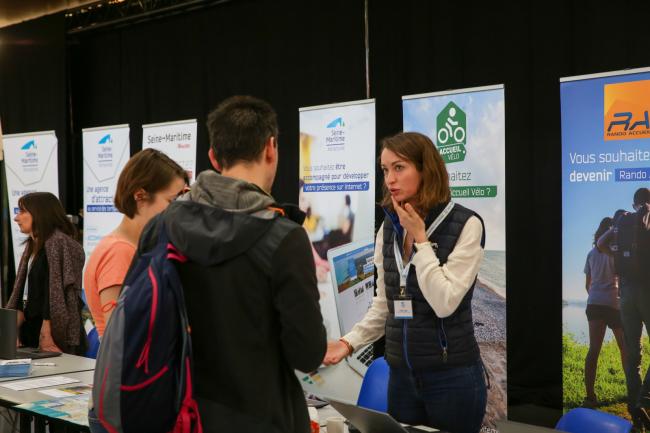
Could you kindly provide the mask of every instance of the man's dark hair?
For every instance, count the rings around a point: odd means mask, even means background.
[[[643,205],[647,203],[650,203],[650,189],[643,187],[641,188],[640,188],[635,192],[633,201],[634,205]]]
[[[210,145],[221,168],[228,168],[238,162],[250,162],[257,161],[260,157],[267,139],[274,136],[277,144],[278,130],[276,113],[268,103],[260,99],[249,96],[233,96],[223,101],[208,115],[207,124],[209,135]]]

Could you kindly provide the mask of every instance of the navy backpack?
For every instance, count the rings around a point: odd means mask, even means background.
[[[160,219],[160,229],[155,247],[150,251],[137,257],[126,277],[123,288],[105,331],[100,347],[94,375],[93,400],[94,410],[102,425],[111,433],[202,433],[200,417],[192,389],[192,352],[189,326],[182,287],[176,268],[175,262],[183,263],[187,260],[168,240],[164,224]]]

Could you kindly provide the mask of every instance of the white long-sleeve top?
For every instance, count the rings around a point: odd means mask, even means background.
[[[418,284],[423,295],[438,317],[442,318],[450,316],[458,307],[460,303],[471,287],[479,270],[484,252],[481,246],[482,230],[482,224],[476,216],[472,216],[467,221],[462,230],[455,247],[449,255],[446,263],[442,267],[431,245],[419,248],[413,257],[412,262],[415,267]],[[355,325],[351,331],[343,337],[350,343],[355,350],[380,338],[385,332],[385,324],[389,313],[385,289],[383,262],[383,223],[377,234],[375,247],[374,262],[377,269],[376,294],[371,307],[361,321]]]

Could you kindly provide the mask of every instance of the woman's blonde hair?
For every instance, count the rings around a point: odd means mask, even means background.
[[[381,142],[381,151],[389,150],[404,159],[414,164],[421,177],[421,183],[418,188],[414,202],[416,209],[427,212],[436,205],[450,201],[451,197],[448,174],[443,160],[432,141],[425,135],[414,132],[403,132],[392,136],[384,138]],[[393,210],[390,192],[384,182],[382,206]]]

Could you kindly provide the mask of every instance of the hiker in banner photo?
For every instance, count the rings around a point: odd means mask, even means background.
[[[599,403],[595,390],[595,385],[598,360],[607,328],[612,330],[621,355],[621,364],[624,368],[626,359],[623,327],[619,309],[619,293],[618,278],[616,274],[614,258],[610,255],[600,251],[596,246],[598,239],[611,228],[614,220],[609,217],[605,217],[601,221],[594,235],[593,247],[588,254],[584,269],[586,278],[585,287],[588,294],[586,313],[589,329],[589,349],[585,359],[585,383],[586,397],[583,402],[582,407],[596,408]]]
[[[650,188],[639,188],[633,195],[633,205],[635,212],[621,214],[615,221],[613,227],[598,240],[597,245],[600,250],[613,255],[616,272],[619,277],[621,318],[625,335],[626,357],[625,373],[628,393],[628,408],[637,429],[650,428],[650,369],[645,372],[643,382],[641,378],[641,348],[642,328],[650,326]]]
[[[21,197],[18,202],[18,213],[14,219],[22,233],[28,235],[25,244],[25,249],[19,264],[14,287],[6,308],[18,310],[19,345],[30,347],[37,347],[44,351],[61,352],[78,355],[85,354],[87,344],[86,335],[81,322],[81,311],[83,304],[81,297],[82,271],[85,259],[83,248],[79,242],[76,228],[68,219],[61,203],[56,196],[48,192],[34,192]]]
[[[390,371],[388,390],[388,412],[399,422],[415,425],[424,425],[456,433],[479,433],[485,413],[487,401],[486,377],[474,331],[471,304],[474,287],[484,252],[485,232],[481,217],[473,211],[452,202],[448,174],[443,160],[430,138],[418,133],[408,132],[385,138],[382,142],[380,162],[384,177],[384,197],[382,202],[386,215],[376,239],[374,261],[377,271],[376,296],[364,319],[339,341],[329,343],[324,361],[326,365],[338,363],[358,349],[386,335],[385,355]]]

